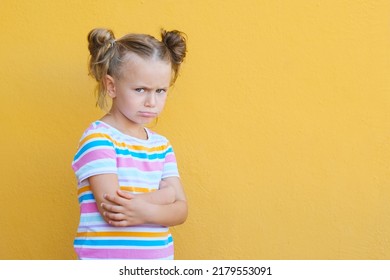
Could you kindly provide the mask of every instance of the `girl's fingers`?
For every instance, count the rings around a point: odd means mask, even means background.
[[[124,219],[123,214],[108,212],[104,212],[103,215],[107,218],[113,221],[122,221]]]
[[[117,194],[121,197],[127,199],[132,199],[136,196],[135,195],[128,192],[123,191],[119,189],[118,191],[117,189]]]
[[[106,203],[101,203],[101,206],[103,209],[112,213],[119,213],[123,212],[123,208],[120,206],[111,205]]]

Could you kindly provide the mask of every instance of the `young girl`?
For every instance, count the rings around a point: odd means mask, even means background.
[[[106,105],[106,95],[112,99],[112,104],[108,113],[88,127],[81,138],[78,150],[72,163],[78,182],[78,192],[80,208],[80,221],[74,243],[74,247],[79,259],[173,259],[174,254],[173,241],[168,227],[183,223],[187,216],[187,206],[186,197],[180,180],[174,153],[169,141],[164,137],[144,127],[159,115],[164,107],[169,88],[175,81],[186,53],[186,40],[180,31],[161,31],[161,42],[150,35],[138,34],[129,34],[116,40],[112,31],[105,29],[93,29],[88,36],[90,56],[89,69],[90,73],[97,81],[98,104],[103,110]]]

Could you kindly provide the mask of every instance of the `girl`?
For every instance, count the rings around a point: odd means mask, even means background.
[[[172,237],[167,227],[182,224],[187,218],[187,206],[186,197],[180,180],[174,153],[169,141],[164,137],[153,132],[144,126],[157,117],[163,110],[169,88],[176,80],[180,66],[186,54],[186,40],[180,31],[161,31],[161,42],[148,34],[129,34],[117,40],[111,30],[103,29],[93,29],[88,35],[90,56],[89,67],[90,74],[97,80],[97,103],[103,110],[107,106],[106,95],[112,99],[110,111],[99,120],[92,123],[84,133],[80,141],[78,150],[72,163],[78,182],[78,192],[80,207],[80,221],[74,243],[74,247],[79,259],[173,259],[174,253]]]

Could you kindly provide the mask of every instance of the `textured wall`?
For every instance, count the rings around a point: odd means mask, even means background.
[[[189,52],[187,61],[155,130],[167,136],[175,147],[190,206],[190,214],[186,224],[172,229],[176,243],[177,259],[390,259],[390,251],[390,5],[389,1],[324,0],[268,1],[178,0],[110,1],[14,1],[2,0],[0,4],[0,30],[1,134],[0,141],[1,169],[0,259],[75,259],[72,243],[78,220],[78,209],[75,178],[70,166],[81,133],[89,123],[103,114],[94,107],[93,82],[87,75],[87,53],[86,35],[90,29],[99,26],[111,27],[119,38],[127,32],[151,33],[157,36],[160,27],[182,30],[188,34]]]

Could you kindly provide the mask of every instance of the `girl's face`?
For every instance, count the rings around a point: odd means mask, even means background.
[[[144,59],[137,55],[131,55],[129,60],[123,66],[118,78],[107,76],[107,85],[108,93],[113,99],[113,104],[110,112],[116,120],[121,122],[126,125],[135,125],[142,126],[149,123],[161,113],[165,104],[168,90],[170,86],[172,70],[170,63],[156,59]]]

